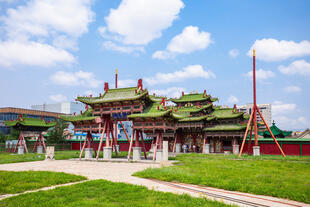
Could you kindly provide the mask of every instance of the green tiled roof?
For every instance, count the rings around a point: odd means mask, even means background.
[[[205,105],[204,105],[200,107],[195,106],[191,106],[178,108],[173,109],[172,116],[173,118],[178,119],[179,119],[180,122],[182,118],[183,119],[187,121],[194,120],[192,121],[196,121],[198,117],[190,117],[191,113],[195,113],[199,112],[204,109],[206,109],[212,106],[212,103],[209,104]],[[201,118],[199,121],[204,119],[205,118]],[[188,118],[190,119],[185,119]],[[208,114],[207,116],[209,116]],[[202,115],[201,117],[203,117]],[[178,111],[175,111],[176,110]],[[193,118],[195,119],[192,119]]]
[[[224,124],[226,125],[222,124],[224,125],[217,125],[210,127],[205,128],[202,130],[207,131],[238,131],[246,129],[247,125],[248,124],[242,124],[244,125],[238,124]]]
[[[271,127],[270,128],[270,129],[272,132],[274,136],[279,137],[284,137],[288,136],[292,134],[292,131],[285,131],[280,129],[276,126],[274,122],[273,122]],[[268,130],[266,130],[262,132],[259,132],[259,134],[265,137],[271,137],[271,135]]]
[[[186,102],[190,102],[201,101],[210,100],[211,96],[210,95],[206,96],[204,96],[206,95],[202,93],[199,93],[195,94],[186,94],[177,99],[170,99],[172,102],[177,103]]]
[[[167,99],[167,97],[157,96],[149,95],[150,100],[154,102],[161,102],[163,97],[164,98],[165,98],[166,101]]]
[[[5,121],[5,125],[12,127],[20,126],[33,127],[47,128],[52,127],[56,125],[56,122],[45,122],[45,120],[37,119],[35,118],[21,117],[16,120],[10,121]]]
[[[88,104],[106,103],[120,101],[132,100],[136,100],[148,94],[147,88],[142,91],[139,89],[137,92],[137,87],[131,87],[129,88],[124,88],[110,89],[106,92],[100,97],[77,97],[78,100],[83,103]]]
[[[92,116],[92,110],[91,108],[87,110],[82,113],[82,114],[74,116],[75,115],[62,115],[59,117],[65,121],[71,122],[86,121],[90,120],[90,121],[95,119],[100,116]]]
[[[218,119],[222,119],[235,118],[239,117],[243,115],[243,112],[233,112],[233,109],[231,108],[215,108],[215,109],[212,114],[214,116]]]
[[[132,114],[127,117],[130,118],[150,118],[161,117],[166,115],[170,113],[172,107],[167,107],[165,111],[164,107],[158,102],[154,102],[156,103],[153,103],[145,109],[142,113]],[[159,109],[158,111],[158,107],[159,105]]]
[[[206,116],[191,117],[184,118],[177,120],[180,122],[193,122],[198,121],[205,120],[209,121],[215,119],[215,117],[211,117],[208,115],[204,115]]]

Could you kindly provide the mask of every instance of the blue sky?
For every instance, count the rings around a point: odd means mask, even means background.
[[[197,0],[193,1],[169,0],[126,0],[120,1],[62,0],[34,0],[30,1],[0,0],[0,76],[1,96],[0,107],[12,106],[29,108],[33,104],[49,103],[75,99],[76,95],[98,94],[103,91],[103,83],[108,82],[113,88],[115,67],[119,72],[119,86],[136,86],[138,78],[143,78],[144,86],[156,94],[174,97],[183,92],[201,91],[205,90],[221,100],[218,104],[231,106],[235,103],[240,105],[252,102],[252,84],[251,80],[252,58],[248,53],[254,46],[257,51],[257,73],[258,78],[257,89],[258,103],[273,103],[273,119],[284,129],[302,129],[310,127],[309,91],[310,65],[310,12],[310,2],[306,0],[292,1],[269,0],[243,1],[215,1]]]

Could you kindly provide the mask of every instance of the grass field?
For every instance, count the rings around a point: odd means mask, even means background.
[[[13,163],[21,162],[38,161],[46,159],[44,154],[29,153],[26,153],[22,155],[15,154],[11,153],[0,153],[0,164]],[[61,160],[75,158],[79,158],[80,152],[81,151],[75,151],[71,150],[73,151],[55,151],[55,159],[57,160]],[[128,155],[128,152],[120,152],[119,155],[119,157],[124,157]],[[101,159],[103,155],[101,150],[100,155]],[[112,157],[114,157],[116,156],[114,152],[113,151]]]
[[[172,207],[189,206],[228,206],[222,203],[208,200],[204,198],[194,198],[187,195],[177,195],[175,194],[149,190],[145,187],[122,183],[115,183],[103,180],[95,180],[73,185],[61,187],[51,190],[25,194],[0,201],[0,206],[12,207],[19,206],[21,207],[26,206],[39,207],[43,206],[48,207],[70,207],[81,206],[79,207],[88,206],[101,206],[116,207],[123,206],[156,207],[163,206],[167,207],[174,206]]]
[[[301,157],[291,156],[284,158],[277,156],[262,156],[258,157],[248,156],[244,156],[240,159],[236,156],[232,155],[228,156],[220,155],[186,154],[184,155],[178,155],[176,159],[179,161],[176,165],[170,167],[158,168],[150,168],[133,175],[145,178],[152,178],[167,181],[174,181],[214,187],[230,190],[285,198],[303,202],[310,203],[310,157]]]
[[[11,194],[23,192],[28,190],[32,190],[54,185],[66,183],[84,180],[88,179],[86,177],[58,172],[33,171],[22,171],[18,172],[8,171],[0,171],[0,194]]]

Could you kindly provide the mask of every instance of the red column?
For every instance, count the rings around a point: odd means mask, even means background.
[[[139,131],[137,130],[135,130],[135,147],[139,147]]]

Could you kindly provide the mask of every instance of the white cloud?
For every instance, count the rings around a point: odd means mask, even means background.
[[[260,70],[256,70],[256,79],[262,81],[260,80],[264,80],[274,77],[275,75],[272,71],[268,70],[258,69]],[[253,71],[249,71],[249,72],[245,74],[243,74],[247,77],[251,79],[252,79],[253,75]]]
[[[239,50],[237,49],[233,49],[231,50],[230,50],[228,54],[229,54],[230,57],[235,58],[239,55]]]
[[[155,52],[154,52],[152,56],[152,58],[157,59],[165,60],[166,59],[171,59],[175,57],[176,55],[173,53],[167,51],[163,51],[159,50]]]
[[[69,49],[75,51],[79,50],[78,49],[77,43],[76,39],[67,37],[68,36],[61,35],[56,37],[55,37],[53,41],[53,45],[58,48]]]
[[[102,45],[104,49],[116,51],[129,54],[132,53],[134,53],[145,52],[144,47],[138,46],[124,46],[118,45],[114,43],[111,41],[107,41],[103,42],[103,45]]]
[[[288,86],[284,88],[285,91],[289,93],[297,93],[301,91],[301,88],[298,86]]]
[[[137,85],[137,81],[129,79],[125,79],[127,80],[118,80],[118,87],[121,88],[129,87],[133,87]]]
[[[152,41],[154,39],[161,37],[163,30],[171,26],[173,21],[178,18],[179,11],[185,6],[181,0],[147,0],[149,1],[142,0],[122,0],[122,1],[117,9],[111,9],[109,16],[106,17],[105,20],[107,24],[107,29],[110,33],[119,37],[122,43],[126,44],[145,45]]]
[[[308,55],[310,55],[310,42],[306,40],[299,42],[290,41],[282,40],[280,41],[275,39],[269,38],[271,39],[265,39],[265,38],[260,40],[256,40],[254,44],[252,45],[250,50],[248,51],[247,55],[252,57],[252,53],[253,47],[256,51],[256,58],[265,61],[279,61],[294,57],[300,57]]]
[[[288,113],[296,110],[296,104],[292,103],[283,103],[279,101],[275,101],[272,105],[272,115],[276,116],[279,115],[286,114]]]
[[[214,78],[216,77],[214,73],[212,71],[208,70],[204,70],[202,66],[200,65],[189,65],[182,70],[176,71],[172,73],[158,73],[153,77],[145,78],[146,83],[150,85],[154,85],[162,83],[167,83],[183,81],[183,80],[193,78],[202,78],[207,79]]]
[[[74,62],[74,57],[69,53],[65,50],[55,48],[47,44],[42,44],[38,42],[29,42],[23,43],[11,41],[5,42],[0,42],[0,65],[8,67],[15,65],[23,65],[36,66],[47,67],[52,66],[59,63],[65,64],[69,64]]]
[[[239,100],[236,96],[232,95],[230,95],[228,99],[228,102],[234,104],[235,104],[239,102]]]
[[[279,116],[275,116],[274,119],[277,124],[281,129],[288,130],[297,129],[301,130],[302,129],[309,128],[310,122],[309,124],[309,120],[306,117],[302,116],[294,117],[290,117],[283,115]]]
[[[1,18],[3,22],[3,28],[0,28],[4,33],[3,40],[0,44],[0,58],[2,66],[11,66],[16,64],[20,64],[40,66],[52,66],[56,64],[65,64],[72,63],[74,59],[73,55],[68,52],[67,49],[73,50],[77,50],[76,42],[79,36],[80,36],[88,31],[88,24],[93,21],[94,15],[90,8],[92,0],[32,0],[16,7],[7,9],[6,15]],[[8,50],[9,53],[2,52]],[[50,42],[54,43],[51,46]],[[41,56],[43,53],[43,59]]]
[[[157,90],[151,90],[150,93],[151,94],[155,93],[155,95],[162,96],[171,97],[173,98],[180,97],[183,91],[184,93],[186,90],[185,88],[177,87],[172,87],[165,89],[161,90],[155,89]]]
[[[67,97],[62,94],[54,94],[56,95],[51,95],[49,96],[50,100],[54,101],[55,102],[62,102],[67,100]]]
[[[310,75],[310,63],[309,63],[304,60],[297,60],[293,62],[288,66],[282,66],[282,65],[278,67],[279,71],[284,74],[290,75],[295,74],[306,75]]]
[[[102,82],[103,81],[99,80],[96,79],[94,74],[90,72],[79,71],[77,72],[71,72],[57,71],[55,74],[50,77],[51,81],[56,84],[60,85],[71,86],[82,86],[91,88],[95,88],[99,87]]]
[[[88,31],[87,27],[89,23],[93,21],[94,15],[90,8],[92,0],[68,0],[64,1],[60,0],[35,0],[27,2],[25,6],[19,6],[15,9],[7,9],[7,17],[4,18],[4,22],[9,36],[12,37],[19,36],[20,33],[31,35],[46,36],[55,32],[61,32],[71,36],[77,37],[84,33]]]
[[[188,54],[198,50],[202,50],[205,49],[211,44],[210,33],[202,31],[199,31],[199,28],[194,26],[188,26],[183,29],[182,33],[175,36],[169,43],[165,51],[160,51],[160,50],[155,52],[152,57],[154,58],[161,59],[167,59],[175,57],[175,55],[180,54]]]

